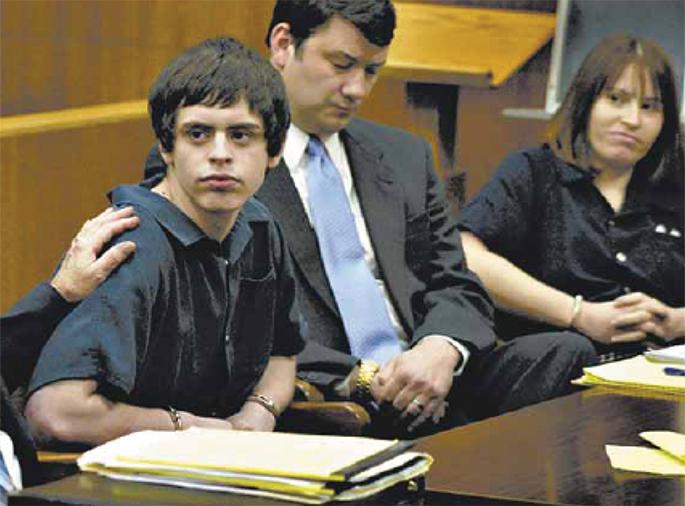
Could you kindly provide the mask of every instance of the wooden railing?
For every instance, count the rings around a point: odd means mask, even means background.
[[[147,100],[135,100],[124,102],[106,104],[29,114],[0,117],[0,138],[13,137],[30,134],[43,133],[59,130],[65,130],[74,128],[89,127],[143,118],[147,116]]]

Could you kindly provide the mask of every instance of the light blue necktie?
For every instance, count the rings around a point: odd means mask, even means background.
[[[310,213],[316,232],[325,270],[341,315],[353,356],[375,360],[382,364],[402,352],[399,340],[390,320],[381,290],[364,259],[364,251],[357,233],[354,219],[339,172],[329,158],[321,141],[315,137],[311,137],[308,146],[309,164],[307,174]]]

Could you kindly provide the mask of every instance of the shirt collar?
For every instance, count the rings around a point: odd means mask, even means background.
[[[655,207],[672,211],[678,210],[680,205],[677,192],[660,191],[650,182],[648,178],[636,170],[633,174],[626,190],[626,200],[622,212],[637,211],[646,207]],[[581,181],[587,181],[591,184],[597,173],[592,169],[588,170],[584,170],[572,164],[566,163],[555,157],[555,160],[559,167],[560,171],[560,180],[563,184],[568,185]]]
[[[291,123],[287,132],[285,145],[284,148],[283,159],[288,167],[297,167],[302,162],[310,136],[292,123]]]
[[[258,203],[252,198],[246,202],[238,216],[228,236],[220,245],[208,236],[187,216],[177,207],[165,198],[149,189],[158,183],[162,176],[158,176],[147,180],[138,185],[121,185],[114,188],[108,195],[112,204],[121,206],[130,205],[142,207],[152,214],[159,224],[179,241],[183,246],[188,247],[203,240],[210,241],[220,248],[230,263],[235,263],[239,258],[252,237],[252,223],[269,221],[269,214],[262,205]]]
[[[291,122],[288,130],[284,149],[283,158],[288,167],[299,167],[303,162],[303,158],[306,152],[306,149],[309,142],[310,135]],[[344,159],[345,155],[344,147],[339,132],[332,135],[323,143],[329,156],[336,167],[340,167]]]
[[[591,182],[597,174],[592,170],[585,170],[572,164],[566,163],[555,157],[555,160],[559,167],[560,171],[560,181],[566,185],[575,183],[583,180]]]
[[[177,207],[165,198],[149,190],[159,181],[159,178],[151,178],[138,185],[121,185],[114,188],[108,195],[112,204],[121,206],[128,205],[140,206],[150,212],[158,222],[176,238],[182,244],[187,247],[207,237],[199,227]]]

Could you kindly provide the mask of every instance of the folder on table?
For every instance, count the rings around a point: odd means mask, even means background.
[[[662,475],[675,476],[685,476],[685,434],[668,431],[649,431],[640,433],[640,437],[651,443],[658,448],[653,448],[630,446],[606,445],[606,451],[612,467],[616,469]]]
[[[433,461],[427,454],[406,451],[412,443],[394,440],[278,433],[231,431],[191,428],[184,431],[171,432],[159,431],[143,431],[119,438],[85,453],[78,461],[79,468],[116,479],[149,482],[185,487],[271,497],[287,500],[318,504],[332,500],[352,500],[370,496],[393,485],[425,474]]]
[[[582,377],[572,382],[581,385],[600,385],[629,390],[655,391],[677,395],[685,395],[685,376],[674,376],[665,373],[665,364],[651,361],[642,355],[627,359],[585,368]]]

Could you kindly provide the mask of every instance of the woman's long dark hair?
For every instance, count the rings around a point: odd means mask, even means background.
[[[679,122],[679,109],[675,75],[667,55],[656,42],[623,34],[617,34],[604,39],[587,55],[572,82],[561,106],[552,119],[547,130],[547,140],[555,154],[566,161],[586,170],[590,168],[591,148],[587,134],[590,114],[594,102],[606,88],[614,85],[628,65],[636,65],[639,75],[646,75],[651,79],[654,89],[658,91],[663,110],[664,120],[661,131],[649,151],[636,165],[636,169],[648,172],[650,182],[669,182],[683,185],[683,137]]]

